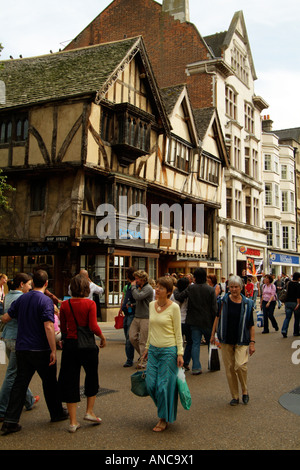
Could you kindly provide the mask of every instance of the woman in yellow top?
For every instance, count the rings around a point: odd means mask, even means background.
[[[173,290],[173,281],[169,278],[163,277],[157,280],[156,291],[156,300],[149,304],[149,328],[148,339],[142,360],[148,358],[147,367],[146,383],[149,394],[157,407],[158,411],[159,422],[152,430],[158,432],[163,431],[167,428],[167,424],[175,421],[177,414],[178,395],[177,380],[178,367],[183,367],[183,343],[181,329],[181,317],[179,305],[170,300]]]

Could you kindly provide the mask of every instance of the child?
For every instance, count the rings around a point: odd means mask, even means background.
[[[245,286],[245,295],[246,297],[251,299],[253,298],[254,286],[250,277],[248,277],[247,280],[247,282]]]

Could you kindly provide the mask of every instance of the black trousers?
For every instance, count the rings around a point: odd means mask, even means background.
[[[264,320],[264,332],[269,332],[269,324],[268,320],[270,319],[272,325],[277,332],[278,328],[278,325],[276,320],[274,316],[274,312],[276,305],[276,301],[271,301],[269,307],[266,306],[268,302],[264,301],[262,301],[262,308]]]
[[[61,400],[59,394],[57,378],[56,374],[57,370],[56,364],[49,366],[50,360],[50,351],[16,351],[17,365],[17,375],[11,391],[10,398],[4,419],[5,422],[10,423],[18,423],[21,415],[24,404],[27,389],[32,378],[35,372],[38,373],[42,381],[44,397],[52,420],[53,419],[63,416],[63,409]]]
[[[84,389],[85,396],[90,397],[94,396],[98,393],[99,389],[98,364],[99,364],[99,350],[98,346],[95,350],[79,350],[77,346],[77,340],[68,339],[64,341],[61,362],[61,367],[58,381],[62,400],[67,403],[76,403],[80,402],[80,378],[81,368],[82,366],[85,372]]]

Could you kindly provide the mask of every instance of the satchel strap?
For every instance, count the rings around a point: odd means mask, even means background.
[[[78,323],[75,316],[71,303],[69,298],[68,302],[70,307],[70,309],[74,319],[77,326],[78,328]]]

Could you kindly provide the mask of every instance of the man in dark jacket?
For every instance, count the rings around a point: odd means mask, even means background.
[[[124,290],[124,297],[122,305],[122,310],[124,314],[124,321],[123,326],[125,338],[125,351],[127,359],[123,367],[130,367],[133,365],[134,355],[134,348],[130,341],[129,337],[129,333],[130,327],[134,317],[135,311],[135,306],[136,302],[132,295],[131,283],[135,280],[134,274],[135,270],[132,266],[126,270],[126,276],[127,284]]]
[[[210,286],[206,283],[206,271],[202,268],[197,268],[194,273],[194,277],[195,283],[190,285],[181,293],[177,290],[175,290],[174,295],[175,299],[181,303],[188,297],[188,303],[186,321],[191,327],[193,344],[192,345],[192,375],[201,375],[202,371],[200,360],[200,348],[202,336],[204,337],[209,347],[212,328],[218,309],[217,304],[217,300],[214,288]]]

